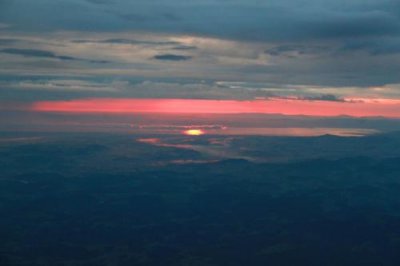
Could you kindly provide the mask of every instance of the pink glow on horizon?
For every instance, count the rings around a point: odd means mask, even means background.
[[[133,113],[186,114],[272,114],[295,115],[320,116],[334,116],[345,115],[357,117],[378,116],[396,118],[400,118],[400,100],[388,99],[346,99],[346,101],[315,101],[296,99],[287,99],[275,98],[263,100],[249,100],[245,101],[235,100],[212,100],[190,99],[130,99],[108,98],[94,98],[66,101],[43,101],[34,103],[31,108],[34,111],[40,112],[87,113],[122,114]]]
[[[149,144],[158,144],[162,141],[160,139],[156,138],[141,138],[136,140],[139,142]]]

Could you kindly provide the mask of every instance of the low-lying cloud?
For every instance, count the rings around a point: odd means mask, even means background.
[[[159,55],[155,55],[153,58],[157,60],[166,61],[186,61],[192,59],[192,58],[193,57],[184,55],[168,54],[161,54]]]
[[[26,57],[34,57],[39,58],[56,59],[66,61],[82,61],[92,63],[109,63],[108,61],[104,60],[95,60],[78,58],[70,56],[62,55],[58,55],[52,52],[43,50],[29,49],[28,49],[6,48],[1,50],[0,49],[0,53],[10,54],[14,55],[18,55]]]

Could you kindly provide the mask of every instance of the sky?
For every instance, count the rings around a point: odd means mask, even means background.
[[[54,115],[61,113],[73,121],[81,114],[128,114],[137,115],[153,113],[168,114],[253,114],[327,117],[346,116],[357,118],[363,117],[400,118],[400,2],[395,0],[300,0],[296,1],[282,0],[261,1],[257,0],[197,0],[187,1],[165,0],[142,1],[114,0],[0,0],[0,111],[7,117],[1,119],[1,130],[9,129],[11,125],[32,123],[31,117]]]

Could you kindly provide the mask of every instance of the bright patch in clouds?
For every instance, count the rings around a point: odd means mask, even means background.
[[[188,130],[187,130],[183,132],[185,135],[194,136],[200,136],[205,134],[205,131],[200,129],[190,129]]]

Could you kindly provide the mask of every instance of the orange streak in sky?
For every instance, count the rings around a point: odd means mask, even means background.
[[[323,116],[331,116],[346,115],[358,117],[371,116],[395,117],[400,119],[400,100],[393,100],[379,99],[373,100],[369,99],[343,102],[335,101],[315,101],[296,99],[282,99],[278,98],[263,100],[249,100],[245,101],[233,100],[211,100],[189,99],[133,99],[96,98],[92,99],[85,99],[66,101],[47,101],[37,102],[32,105],[32,110],[40,112],[88,113],[149,113],[172,114],[273,114],[296,115]]]

